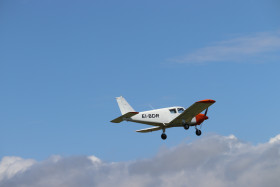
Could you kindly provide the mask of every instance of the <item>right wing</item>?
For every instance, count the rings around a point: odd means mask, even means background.
[[[191,121],[197,114],[201,113],[201,112],[209,107],[216,102],[216,101],[208,99],[207,100],[203,100],[196,102],[188,108],[185,111],[170,122],[169,125],[182,124],[183,121],[186,122],[186,123]]]
[[[125,120],[126,119],[131,117],[139,113],[140,112],[129,112],[125,114],[111,121],[111,122],[115,123],[119,123]]]

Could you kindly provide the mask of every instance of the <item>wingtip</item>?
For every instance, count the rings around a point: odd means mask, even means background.
[[[196,102],[203,103],[215,103],[216,101],[215,100],[207,99],[205,100],[198,101]]]

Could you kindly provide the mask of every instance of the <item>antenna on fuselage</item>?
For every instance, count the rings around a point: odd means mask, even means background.
[[[149,103],[150,108],[154,110],[156,109],[150,104]]]

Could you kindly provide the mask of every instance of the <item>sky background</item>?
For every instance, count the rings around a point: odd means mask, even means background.
[[[127,162],[151,158],[165,150],[172,150],[192,142],[201,141],[206,137],[217,136],[222,139],[234,135],[239,141],[252,146],[264,144],[280,133],[279,119],[280,67],[280,2],[276,0],[245,1],[241,0],[232,1],[216,0],[211,1],[200,0],[196,1],[136,0],[103,1],[41,0],[0,0],[0,9],[0,156],[3,165],[5,158],[30,159],[35,162],[46,162],[55,155],[64,158],[93,155],[104,162]],[[149,127],[142,124],[129,123],[113,124],[109,122],[121,114],[114,97],[123,95],[136,111],[150,110],[152,106],[156,108],[174,106],[182,106],[187,107],[201,99],[213,99],[217,101],[208,111],[209,119],[203,124],[201,137],[196,138],[194,127],[186,131],[182,128],[167,129],[168,139],[162,142],[160,131],[146,134],[136,133],[135,130]]]

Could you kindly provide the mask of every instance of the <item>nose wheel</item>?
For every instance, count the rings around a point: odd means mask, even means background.
[[[197,129],[196,130],[196,135],[199,136],[202,134],[201,130]]]

